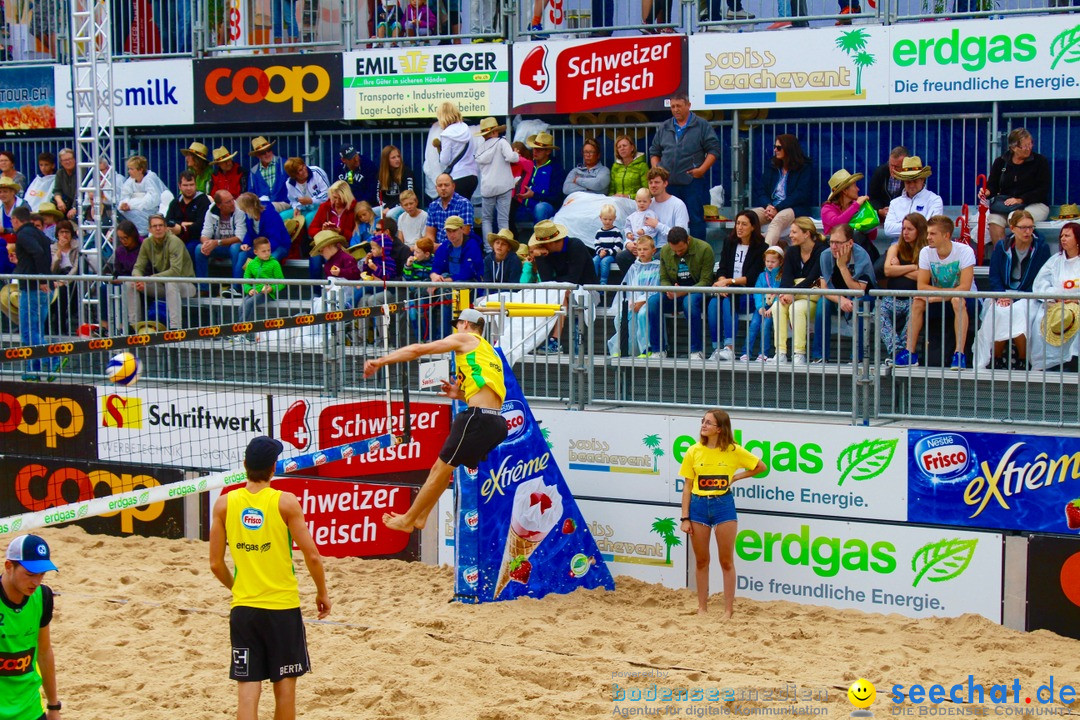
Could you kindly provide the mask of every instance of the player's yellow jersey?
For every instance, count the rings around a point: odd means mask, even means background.
[[[234,563],[233,607],[241,606],[275,610],[300,608],[297,580],[292,560],[292,545],[291,534],[279,511],[280,491],[268,487],[254,494],[242,487],[227,494],[226,537]]]
[[[479,344],[473,351],[466,353],[456,353],[455,358],[458,382],[467,403],[481,388],[486,387],[495,392],[501,403],[505,400],[506,393],[503,366],[500,358],[491,344],[478,334],[468,333],[479,340]]]

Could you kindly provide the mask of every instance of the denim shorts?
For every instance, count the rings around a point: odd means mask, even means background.
[[[692,494],[690,503],[689,516],[691,521],[709,526],[713,526],[736,520],[736,509],[732,494],[730,491],[722,495],[714,495],[708,496]]]

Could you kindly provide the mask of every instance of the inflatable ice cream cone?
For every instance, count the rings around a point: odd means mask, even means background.
[[[531,572],[530,557],[548,534],[562,518],[563,512],[561,496],[555,486],[545,486],[542,478],[534,478],[519,485],[516,490],[503,558],[493,598],[498,598],[511,580],[526,583]]]

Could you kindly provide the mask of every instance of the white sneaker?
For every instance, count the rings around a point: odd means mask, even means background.
[[[776,357],[777,362],[781,364],[785,364],[789,363],[789,359],[787,353],[779,353]]]
[[[703,361],[704,357],[703,352],[699,351],[697,352],[693,352],[688,355],[688,360],[693,361]]]
[[[803,353],[797,353],[794,357],[794,365],[807,365],[807,356]]]
[[[730,361],[734,359],[734,353],[732,349],[727,347],[725,347],[717,351],[717,356],[718,360],[723,361]]]
[[[739,357],[740,362],[749,362],[750,358],[747,354],[744,354]]]

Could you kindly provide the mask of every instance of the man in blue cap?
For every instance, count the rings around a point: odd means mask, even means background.
[[[0,717],[10,720],[60,720],[61,703],[58,697],[54,657],[49,626],[52,619],[54,603],[52,589],[42,583],[45,572],[58,570],[51,559],[48,545],[41,537],[27,534],[17,537],[8,545],[3,573],[0,577]],[[45,715],[40,701],[43,688],[47,701]]]
[[[298,677],[311,671],[292,556],[293,542],[300,550],[317,591],[315,602],[319,620],[325,618],[331,610],[322,561],[306,525],[301,505],[294,494],[274,489],[270,484],[283,443],[265,435],[251,439],[245,453],[246,485],[223,495],[215,502],[209,540],[211,569],[216,578],[232,592],[230,631],[232,650],[230,678],[238,682],[238,718],[257,718],[262,680],[270,680],[274,689],[276,718],[295,718],[295,686]],[[225,549],[229,547],[235,569],[230,573],[225,562]]]

